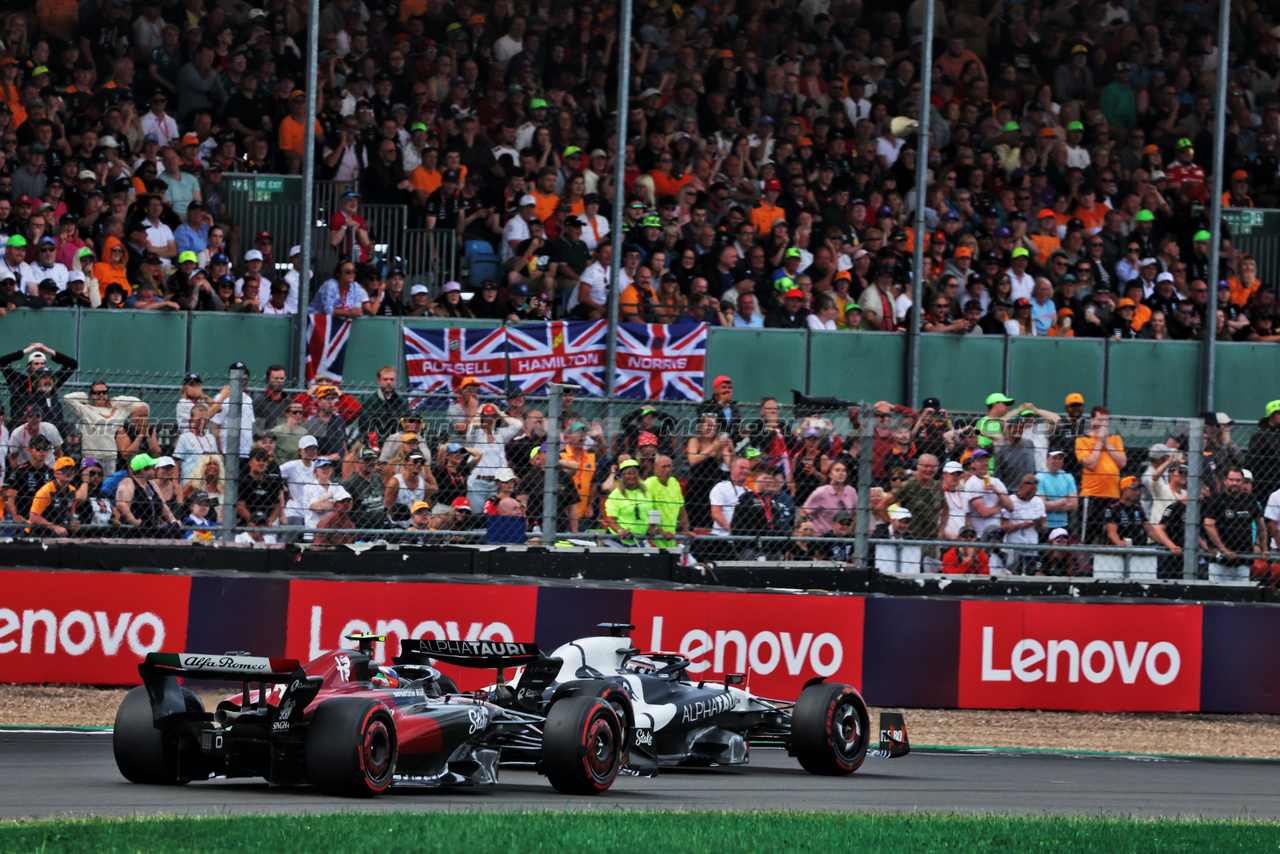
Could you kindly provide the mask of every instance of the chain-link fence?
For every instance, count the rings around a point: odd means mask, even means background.
[[[812,399],[734,403],[730,387],[717,389],[718,400],[677,402],[607,400],[566,394],[557,406],[546,395],[416,395],[337,383],[286,389],[283,370],[249,382],[237,408],[231,382],[221,377],[118,376],[59,386],[60,374],[11,372],[5,460],[5,533],[10,536],[151,537],[326,545],[358,542],[589,544],[608,547],[679,549],[689,562],[823,562],[880,573],[1049,576],[1145,580],[1272,581],[1271,534],[1280,510],[1280,428],[1187,419],[1134,418],[1071,406],[1059,413],[1025,402],[997,401],[988,414]]]

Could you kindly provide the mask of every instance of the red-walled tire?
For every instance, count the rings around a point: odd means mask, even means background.
[[[625,725],[607,701],[600,697],[576,695],[557,700],[549,710],[543,736],[542,769],[550,782],[559,791],[567,794],[586,795],[599,794],[610,788],[621,768],[626,754]]]
[[[306,762],[310,782],[328,794],[351,797],[370,797],[384,792],[391,784],[394,776],[398,747],[394,722],[388,709],[375,701],[357,698],[336,698],[324,702],[316,708],[308,728],[306,750]]]
[[[792,716],[792,750],[803,768],[814,775],[839,776],[853,773],[865,760],[870,738],[870,723],[867,708],[859,693],[850,685],[822,683],[805,688],[796,702]]]

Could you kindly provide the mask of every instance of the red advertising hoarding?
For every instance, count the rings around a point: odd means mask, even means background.
[[[375,661],[387,665],[398,652],[400,638],[530,642],[534,639],[537,587],[525,586],[374,582],[295,581],[290,582],[286,655],[308,662],[325,650],[355,647],[345,636],[358,632],[387,636],[387,643],[375,645]],[[493,683],[495,672],[487,670],[463,671],[457,668],[441,667],[465,690]]]
[[[1201,680],[1201,610],[1200,606],[1132,605],[965,601],[961,609],[959,706],[963,708],[1014,708],[1103,711],[1194,711],[1199,708]]]
[[[190,578],[154,575],[20,571],[0,571],[0,682],[37,683],[140,684],[137,666],[149,652],[181,650],[186,639],[189,605]]]
[[[816,676],[861,687],[864,601],[861,597],[706,592],[677,592],[638,590],[632,596],[633,641],[640,649],[681,653],[692,660],[688,673],[696,679],[720,679],[728,673],[746,673],[752,692],[781,699],[793,699],[808,680]]]

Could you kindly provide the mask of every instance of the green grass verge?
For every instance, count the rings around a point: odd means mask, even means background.
[[[1275,851],[1280,844],[1280,824],[1242,821],[984,816],[926,814],[902,815],[811,813],[647,812],[604,810],[596,812],[335,813],[325,815],[35,821],[0,823],[0,852],[259,852],[313,854],[317,852],[458,852],[533,854],[584,851],[770,852],[781,851],[935,852],[946,851],[1180,852]]]

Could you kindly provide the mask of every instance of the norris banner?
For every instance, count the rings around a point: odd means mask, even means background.
[[[489,393],[502,393],[507,385],[539,394],[549,382],[571,382],[583,387],[585,395],[604,396],[608,325],[605,321],[556,321],[545,323],[523,324],[497,329],[404,329],[407,374],[411,387],[418,392],[456,391],[464,377],[472,377]],[[639,399],[700,400],[704,390],[707,337],[707,324],[619,324],[618,331],[614,395]]]

